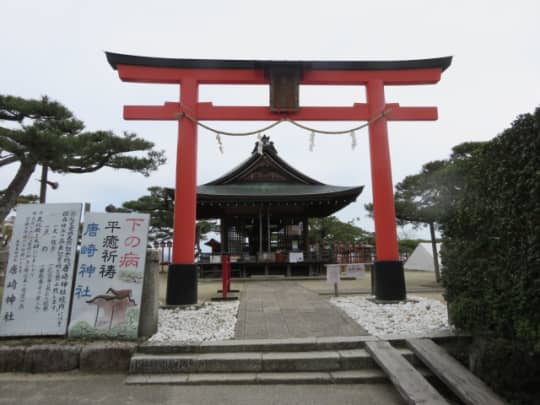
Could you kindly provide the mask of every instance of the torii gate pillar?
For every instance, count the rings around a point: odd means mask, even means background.
[[[173,249],[172,254],[172,262],[169,266],[166,299],[167,305],[181,305],[197,303],[197,271],[194,261],[194,252],[196,229],[196,210],[197,146],[197,126],[195,122],[184,118],[178,121],[178,135],[175,189]],[[180,84],[180,102],[187,111],[195,111],[198,103],[198,81],[192,77],[185,77]]]
[[[169,269],[167,292],[167,305],[193,304],[197,302],[197,276],[194,258],[196,202],[197,133],[195,120],[273,121],[285,118],[298,121],[368,121],[376,241],[375,294],[378,300],[402,300],[407,298],[402,264],[399,260],[390,158],[387,129],[387,121],[404,120],[437,120],[437,107],[403,107],[396,103],[386,103],[384,89],[385,85],[404,85],[433,84],[439,82],[442,72],[451,64],[451,57],[419,60],[393,61],[302,61],[298,62],[223,60],[205,60],[154,58],[107,53],[107,59],[123,81],[174,84],[181,85],[180,102],[167,102],[161,106],[124,106],[124,119],[163,120],[179,121],[175,199],[173,263]],[[198,84],[270,84],[270,106],[219,106],[198,102]],[[298,88],[302,85],[357,85],[366,87],[367,103],[357,103],[350,107],[302,107],[298,105]]]
[[[376,259],[374,267],[375,291],[378,300],[402,300],[406,298],[406,293],[403,264],[399,259],[399,251],[397,241],[397,236],[389,144],[386,119],[383,117],[369,125],[369,142],[374,214],[376,247]],[[376,116],[384,111],[386,107],[384,91],[384,83],[380,80],[372,80],[367,82],[366,87],[367,99],[371,115]]]

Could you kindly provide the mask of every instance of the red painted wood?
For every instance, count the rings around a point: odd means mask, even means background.
[[[196,78],[200,84],[266,84],[270,82],[265,78],[263,70],[239,69],[187,69],[155,67],[124,65],[118,65],[117,70],[121,80],[129,82],[158,83],[180,83],[183,78]]]
[[[123,118],[127,120],[178,120],[178,115],[181,110],[180,107],[180,103],[166,103],[161,106],[156,105],[154,106],[124,106],[123,113]]]
[[[397,104],[385,104],[384,85],[434,84],[440,80],[442,70],[438,68],[423,69],[389,70],[308,70],[304,72],[300,83],[314,85],[366,85],[367,104],[356,104],[351,107],[302,107],[297,113],[285,115],[292,120],[322,121],[331,120],[364,121],[377,117],[384,111],[390,110],[387,116],[369,125],[369,132],[377,254],[377,260],[399,260],[390,158],[387,129],[387,120],[437,120],[437,107],[401,107]],[[269,84],[262,69],[186,69],[125,65],[117,65],[118,74],[123,81],[155,83],[181,83],[181,103],[166,103],[162,106],[124,106],[124,119],[167,120],[177,120],[179,111],[186,111],[197,120],[256,120],[273,121],[286,116],[270,112],[268,107],[225,106],[214,106],[210,103],[198,103],[198,84]],[[184,118],[179,120],[179,132],[176,179],[176,191],[173,262],[181,264],[192,264],[194,259],[196,187],[197,131],[195,122]]]
[[[173,264],[194,264],[196,209],[196,184],[197,162],[197,124],[186,118],[179,120],[177,151],[176,181],[175,194],[174,219],[173,250]],[[195,107],[198,100],[198,84],[195,78],[186,78],[182,80],[180,99],[182,104]]]
[[[269,83],[262,69],[257,70],[245,69],[189,69],[123,65],[118,65],[117,70],[122,81],[152,83],[179,83],[184,77],[195,77],[200,84],[265,84]],[[439,81],[442,73],[440,68],[432,68],[428,69],[390,70],[361,70],[357,71],[351,70],[311,70],[304,72],[300,84],[340,85],[353,85],[364,84],[371,80],[382,80],[385,84],[391,85],[433,84]]]
[[[368,110],[367,104],[356,104],[352,107],[301,107],[299,111],[294,113],[282,114],[271,112],[269,108],[264,106],[253,106],[249,107],[243,106],[214,106],[210,103],[201,103],[198,107],[198,116],[200,120],[250,120],[275,121],[285,117],[294,120],[305,120],[309,121],[330,120],[340,121],[341,120],[365,120],[369,119]]]
[[[242,121],[246,120],[263,121],[274,121],[286,117],[298,121],[304,120],[309,121],[368,121],[371,117],[368,104],[356,104],[352,107],[302,107],[297,113],[283,114],[272,113],[267,106],[215,106],[206,102],[197,104],[196,111],[190,114],[200,120],[227,120]],[[129,120],[178,120],[178,114],[182,109],[179,103],[168,102],[161,106],[124,106],[124,119]],[[390,103],[385,105],[385,111],[390,111],[386,117],[388,121],[416,120],[437,120],[437,107],[401,107],[396,103]]]
[[[387,129],[387,120],[383,118],[369,125],[369,140],[374,213],[376,248],[376,257],[378,261],[392,260],[399,261],[393,190],[389,147]],[[372,116],[378,116],[385,108],[384,83],[380,79],[366,83],[367,98]]]
[[[391,70],[374,70],[370,71],[364,70],[357,71],[351,70],[311,70],[304,73],[301,84],[340,85],[346,85],[365,84],[372,80],[381,80],[388,85],[434,84],[440,80],[441,74],[441,69],[436,68],[430,69]]]
[[[438,119],[438,111],[437,107],[401,107],[394,109],[392,109],[390,104],[387,104],[387,109],[390,109],[390,111],[386,118],[389,121],[408,121],[412,120],[417,121],[429,121]]]

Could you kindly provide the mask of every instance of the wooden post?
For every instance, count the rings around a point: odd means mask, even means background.
[[[433,222],[429,223],[430,230],[432,249],[434,265],[434,269],[436,281],[438,283],[440,283],[441,278],[439,264],[437,247],[436,242],[435,227]]]
[[[382,117],[369,124],[369,137],[371,170],[373,198],[376,246],[376,260],[374,268],[376,275],[376,298],[380,300],[402,300],[406,298],[406,293],[403,269],[403,264],[399,259],[392,178],[387,126],[386,118]],[[384,91],[384,83],[380,78],[367,81],[366,87],[369,109],[372,119],[379,116],[385,111],[386,105]]]
[[[197,161],[197,124],[184,117],[179,120],[177,151],[176,184],[174,215],[174,229],[173,264],[194,264],[196,209],[196,183]],[[181,104],[194,110],[198,99],[198,82],[193,78],[186,78],[181,81]]]
[[[263,250],[263,226],[262,211],[262,207],[259,207],[259,250],[260,256],[262,256]]]
[[[171,305],[188,305],[197,303],[197,270],[194,263],[196,223],[196,184],[197,162],[197,124],[184,116],[179,120],[178,131],[176,177],[174,216],[174,226],[172,263],[169,267],[167,287],[166,304]],[[198,83],[196,79],[191,77],[182,78],[180,98],[181,104],[190,111],[195,111],[198,100]]]

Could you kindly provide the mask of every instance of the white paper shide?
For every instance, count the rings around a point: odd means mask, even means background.
[[[70,337],[108,337],[133,339],[137,337],[144,273],[149,218],[149,214],[131,213],[89,213],[85,218],[79,260],[73,294],[73,305],[69,331]]]

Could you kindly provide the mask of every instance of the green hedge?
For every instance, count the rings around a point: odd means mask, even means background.
[[[476,336],[482,336],[484,343],[479,353],[478,370],[492,385],[520,403],[534,403],[522,390],[527,375],[539,382],[540,368],[536,360],[540,351],[540,107],[534,113],[521,115],[507,130],[485,145],[473,156],[460,163],[460,171],[464,176],[461,189],[451,197],[451,207],[441,224],[444,236],[442,257],[445,270],[443,276],[452,321],[458,328],[472,332]],[[499,363],[499,370],[506,369],[505,364],[521,365],[520,372],[503,378],[492,368]],[[523,361],[524,352],[530,361]]]

